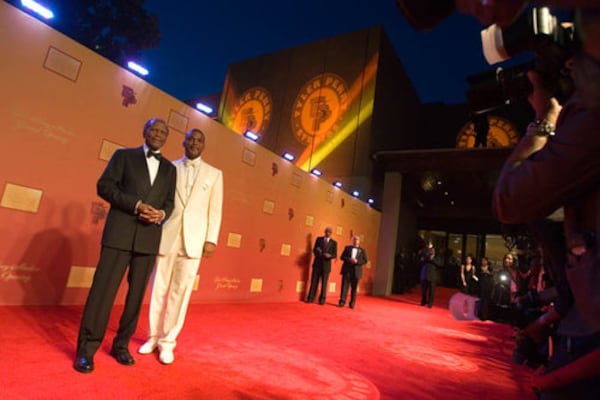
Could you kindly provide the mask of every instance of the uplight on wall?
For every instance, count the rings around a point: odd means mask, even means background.
[[[322,176],[322,172],[319,170],[315,168],[314,168],[309,172],[312,174],[316,176]]]
[[[360,192],[357,190],[353,190],[351,194],[352,194],[353,197],[358,197],[360,196]]]
[[[282,154],[282,156],[283,158],[289,161],[294,161],[296,157],[292,154],[288,152],[286,152]]]
[[[373,205],[374,203],[374,199],[370,198],[367,200],[367,202],[369,205]]]
[[[32,11],[42,17],[46,19],[51,19],[54,17],[54,13],[49,9],[36,2],[32,0],[21,0],[21,4],[23,7],[28,9]]]
[[[145,68],[138,64],[132,61],[129,61],[127,64],[128,68],[134,71],[143,76],[147,76],[149,73],[149,71]]]
[[[209,106],[199,102],[200,103],[197,103],[195,107],[202,112],[206,114],[212,114],[214,110],[213,109],[213,108]]]
[[[343,186],[341,181],[335,181],[333,182],[333,186],[334,186],[338,188],[342,188],[342,186]]]
[[[244,133],[244,137],[245,137],[255,142],[256,142],[259,140],[260,136],[257,134],[249,130]]]

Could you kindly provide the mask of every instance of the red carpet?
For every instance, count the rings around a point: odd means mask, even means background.
[[[356,310],[336,308],[336,296],[331,296],[325,306],[304,303],[260,304],[192,304],[176,352],[174,365],[160,365],[156,355],[138,356],[137,349],[144,340],[147,332],[147,305],[144,308],[138,329],[130,348],[137,362],[133,367],[120,366],[108,354],[122,307],[115,308],[104,344],[95,357],[95,372],[86,375],[75,372],[72,368],[77,330],[82,307],[1,307],[0,396],[3,400],[16,399],[255,399],[265,400],[304,399],[308,400],[443,399],[536,399],[527,386],[529,369],[509,363],[513,344],[510,327],[489,322],[457,322],[447,312],[448,289],[439,288],[437,304],[431,310],[417,305],[417,293],[385,298],[359,297]]]

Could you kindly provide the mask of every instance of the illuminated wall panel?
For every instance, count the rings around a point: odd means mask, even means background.
[[[0,99],[0,118],[3,122],[3,144],[0,148],[0,186],[2,193],[0,217],[0,304],[84,304],[100,250],[99,243],[109,206],[96,195],[96,182],[116,148],[142,145],[142,126],[148,118],[157,116],[167,120],[172,130],[162,153],[172,161],[182,156],[183,131],[196,126],[205,132],[207,145],[203,158],[223,170],[225,191],[223,222],[216,254],[202,262],[191,302],[297,301],[302,298],[312,259],[312,245],[327,225],[338,227],[334,236],[341,246],[349,244],[352,233],[361,234],[371,262],[375,267],[380,213],[320,179],[305,172],[259,144],[250,142],[225,126],[148,84],[133,73],[116,65],[4,2],[0,2],[0,38],[0,50],[4,61],[0,66],[3,95]],[[372,274],[369,269],[361,283],[361,293],[369,293]],[[331,281],[339,283],[340,261],[334,261]],[[126,283],[119,290],[117,303],[123,303]],[[319,71],[309,71],[306,82]],[[271,99],[273,105],[281,100],[280,95]]]

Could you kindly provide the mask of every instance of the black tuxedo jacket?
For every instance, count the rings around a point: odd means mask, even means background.
[[[324,271],[329,272],[331,271],[331,261],[337,258],[337,242],[330,237],[326,246],[325,243],[325,237],[321,236],[316,239],[313,250],[314,258],[313,264],[313,268],[318,267],[322,268]],[[329,259],[323,257],[323,253],[329,253],[332,257]]]
[[[350,261],[352,253],[353,246],[346,246],[343,251],[341,257],[340,257],[343,262],[341,274],[350,274],[353,270],[355,278],[360,279],[362,276],[362,266],[368,262],[366,253],[364,249],[358,246],[357,256],[356,254],[357,263],[355,264]]]
[[[161,158],[157,175],[153,184],[150,183],[150,178],[143,147],[116,150],[111,158],[105,170],[97,183],[97,194],[111,204],[104,229],[102,239],[102,245],[128,251],[132,251],[147,254],[157,254],[160,241],[162,228],[161,224],[150,224],[139,220],[135,212],[136,202],[141,201],[165,212],[166,216],[163,222],[167,220],[173,209],[176,184],[176,169],[168,160]]]

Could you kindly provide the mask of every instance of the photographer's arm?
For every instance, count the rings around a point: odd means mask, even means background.
[[[600,348],[583,356],[580,358],[560,368],[544,374],[534,375],[531,381],[531,386],[536,390],[542,392],[554,390],[582,380],[592,379],[596,379],[600,378]]]
[[[526,134],[517,145],[505,163],[504,169],[512,170],[516,167],[524,160],[545,146],[548,140],[548,132],[539,128],[555,127],[561,107],[550,91],[543,86],[540,75],[535,71],[528,71],[528,77],[532,84],[534,89],[528,99],[535,112],[537,123],[532,123],[528,128]]]

